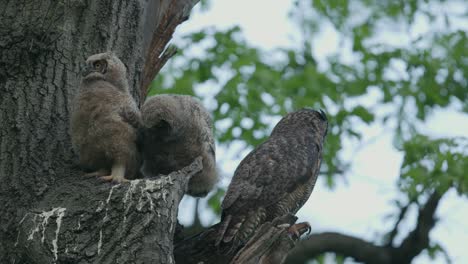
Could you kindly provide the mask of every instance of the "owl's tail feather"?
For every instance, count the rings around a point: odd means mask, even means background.
[[[237,238],[238,232],[243,224],[245,219],[245,217],[241,217],[240,219],[234,219],[234,221],[229,221],[231,222],[224,234],[223,240],[223,243],[228,243],[234,240]]]
[[[236,237],[239,235],[238,232],[244,221],[245,217],[243,216],[239,217],[235,215],[227,215],[223,220],[218,227],[216,236],[215,245],[220,252],[223,252],[223,254],[229,254],[231,253],[242,245],[241,241]]]
[[[222,220],[219,226],[217,233],[215,242],[215,246],[217,246],[218,247],[223,239],[225,233],[228,226],[231,218],[230,214],[229,216]]]
[[[231,232],[226,235],[224,241],[228,240],[231,241],[233,245],[245,245],[253,234],[254,234],[259,225],[259,223],[263,221],[264,215],[261,210],[256,210],[258,211],[251,212],[246,216],[243,217],[242,220],[235,225],[234,228],[230,229]]]
[[[215,241],[215,245],[218,247],[222,244],[224,245],[223,246],[227,244],[238,244],[233,242],[237,242],[237,238],[238,232],[243,225],[245,219],[245,215],[240,217],[231,215],[227,215],[222,221],[218,229],[217,237]]]
[[[215,246],[217,246],[218,247],[223,240],[226,232],[228,228],[231,221],[232,217],[233,216],[229,215],[223,219],[219,227],[217,237],[215,241]]]
[[[226,216],[219,227],[219,232],[215,244],[218,248],[222,244],[223,248],[229,248],[229,250],[233,250],[241,246],[245,245],[250,238],[255,232],[256,228],[258,228],[260,222],[264,220],[265,215],[263,211],[259,210],[260,211],[251,212],[246,215],[239,216],[233,215],[235,216],[230,215]]]

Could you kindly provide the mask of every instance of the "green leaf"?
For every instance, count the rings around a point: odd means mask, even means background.
[[[221,215],[221,206],[222,196],[223,198],[225,194],[225,190],[221,188],[218,188],[214,194],[208,199],[208,204],[209,206],[217,216]]]

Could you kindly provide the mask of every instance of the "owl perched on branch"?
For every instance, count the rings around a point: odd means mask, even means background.
[[[270,137],[256,148],[243,159],[235,172],[222,204],[222,216],[215,244],[218,246],[227,244],[233,248],[244,245],[259,226],[265,222],[287,214],[295,214],[308,199],[314,187],[319,172],[322,155],[322,145],[327,132],[327,117],[323,111],[317,111],[305,108],[288,114],[280,120],[273,130]]]
[[[192,196],[199,197],[205,196],[214,186],[217,181],[217,174],[215,162],[215,147],[211,117],[207,111],[198,100],[190,96],[184,95],[172,95],[166,94],[151,97],[144,104],[142,108],[142,125],[141,132],[143,156],[143,166],[142,171],[145,176],[155,176],[159,174],[166,174],[180,169],[192,163],[195,158],[199,156],[203,157],[203,170],[192,177],[189,182],[187,193]]]
[[[90,56],[86,61],[86,65],[83,72],[79,94],[74,100],[74,107],[71,118],[70,128],[72,143],[79,153],[80,163],[84,168],[93,171],[87,176],[95,176],[107,181],[121,182],[135,178],[139,168],[139,154],[137,150],[137,130],[140,125],[140,114],[136,104],[129,91],[125,65],[111,51]]]

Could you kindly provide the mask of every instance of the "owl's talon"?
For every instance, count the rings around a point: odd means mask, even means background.
[[[105,176],[99,177],[99,179],[106,182],[110,182],[121,183],[129,182],[129,180],[122,177],[115,177],[111,175],[107,176]]]
[[[289,233],[295,235],[297,239],[301,237],[301,235],[305,233],[310,234],[311,230],[311,228],[310,224],[306,222],[302,222],[302,223],[295,224],[291,226],[288,230]]]
[[[291,227],[291,225],[287,223],[283,223],[285,224],[281,224],[276,227],[280,228],[287,228]]]
[[[106,175],[109,173],[107,170],[100,170],[92,172],[88,173],[86,173],[82,176],[87,177],[98,177]]]
[[[125,166],[118,163],[117,163],[112,166],[112,171],[111,175],[100,177],[99,179],[103,181],[109,182],[122,183],[130,181],[124,177],[125,173]]]

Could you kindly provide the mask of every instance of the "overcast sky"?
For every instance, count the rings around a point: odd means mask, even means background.
[[[344,142],[345,148],[340,155],[347,159],[352,159],[352,167],[345,180],[337,179],[337,188],[330,190],[325,186],[325,182],[320,178],[310,199],[298,213],[299,221],[309,221],[314,232],[329,231],[337,231],[373,240],[392,228],[393,220],[386,220],[385,216],[395,212],[395,207],[390,203],[394,200],[400,198],[396,186],[403,155],[395,150],[392,145],[393,134],[379,124],[371,126],[362,126],[364,147],[355,146],[354,142]],[[287,16],[293,1],[245,0],[230,1],[224,0],[211,1],[211,8],[206,12],[194,12],[190,19],[177,29],[174,40],[187,33],[214,26],[218,29],[226,29],[238,24],[241,28],[244,36],[250,44],[265,50],[271,50],[278,47],[297,47],[300,37]],[[445,195],[437,211],[441,221],[431,233],[431,237],[447,249],[453,263],[467,263],[468,257],[467,245],[468,241],[468,204],[466,199],[459,198],[453,191]],[[468,136],[468,115],[459,113],[453,110],[438,110],[420,127],[423,132],[435,137]],[[314,53],[321,63],[325,65],[324,57],[338,50],[338,35],[331,25],[325,24],[321,27],[320,37],[314,41]],[[229,179],[240,161],[249,151],[239,152],[243,145],[236,145],[229,149],[218,147],[217,155],[223,175],[229,176],[220,183],[225,186],[229,183]],[[190,223],[193,210],[193,199],[184,198],[180,208],[179,217],[182,223]],[[408,216],[401,226],[400,240],[414,227],[417,215],[416,208],[412,208]],[[417,34],[429,30],[428,21],[424,16],[419,16],[416,21],[417,26],[410,34]],[[367,97],[359,99],[358,104],[369,105],[382,95],[379,90],[373,89]],[[396,34],[401,37],[401,33],[393,27],[379,35],[381,41],[395,41]],[[448,8],[460,9],[460,12],[468,12],[467,5],[461,1],[450,3]],[[211,224],[216,220],[206,210],[202,210],[204,223]],[[427,256],[419,256],[414,263],[429,263]],[[451,108],[458,110],[461,106],[461,102],[455,102]],[[439,257],[434,263],[444,263],[443,258]],[[468,22],[459,27],[468,27]]]

